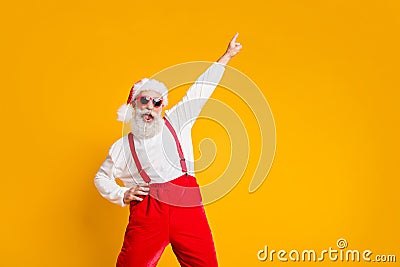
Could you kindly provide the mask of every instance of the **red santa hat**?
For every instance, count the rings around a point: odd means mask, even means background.
[[[163,83],[158,81],[154,79],[143,78],[134,84],[131,88],[127,102],[120,107],[117,112],[118,117],[117,120],[127,123],[131,121],[133,117],[133,108],[132,103],[142,91],[154,91],[160,93],[163,100],[163,108],[168,104],[168,89]]]

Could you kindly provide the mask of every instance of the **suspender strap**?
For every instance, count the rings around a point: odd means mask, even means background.
[[[152,180],[150,178],[147,174],[143,169],[140,162],[137,154],[136,151],[133,138],[133,134],[130,132],[128,135],[129,144],[130,148],[135,164],[140,175],[145,182],[148,183]],[[176,144],[180,160],[180,162],[181,168],[183,173],[187,174],[187,167],[183,152],[178,138],[175,130],[172,126],[170,122],[164,117],[165,124],[172,134]]]
[[[129,133],[128,136],[129,144],[132,155],[136,166],[138,171],[142,178],[146,183],[149,183],[151,180],[149,176],[147,174],[143,169],[140,162],[136,152],[132,133]]]
[[[187,174],[187,167],[184,155],[178,138],[175,130],[172,126],[170,122],[164,117],[164,120],[168,129],[169,129],[174,138],[177,148],[180,160],[180,162],[181,168],[183,173]]]

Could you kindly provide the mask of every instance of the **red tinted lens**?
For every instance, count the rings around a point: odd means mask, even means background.
[[[156,107],[160,107],[162,103],[162,99],[153,99],[153,105]]]

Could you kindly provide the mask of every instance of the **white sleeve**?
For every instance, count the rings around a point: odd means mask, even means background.
[[[123,207],[127,205],[123,200],[124,194],[129,188],[120,186],[116,183],[114,174],[115,172],[115,164],[113,160],[110,151],[109,154],[99,169],[94,179],[94,182],[97,189],[102,196],[107,199],[111,202],[115,204],[119,205]],[[113,147],[109,150],[111,151]]]
[[[192,127],[195,121],[199,115],[203,107],[214,91],[221,79],[225,70],[225,66],[216,62],[215,62],[204,72],[188,90],[186,94],[181,101],[170,109],[166,111],[166,115],[176,129],[182,130],[182,127]]]

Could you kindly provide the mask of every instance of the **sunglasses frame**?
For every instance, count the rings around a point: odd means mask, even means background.
[[[148,101],[152,101],[154,107],[158,108],[162,106],[163,100],[162,98],[154,98],[150,96],[147,96],[144,95],[136,97],[136,100],[140,100],[139,101],[142,105],[146,105],[150,102]],[[148,102],[144,103],[143,103],[142,99],[145,99],[143,100]]]

